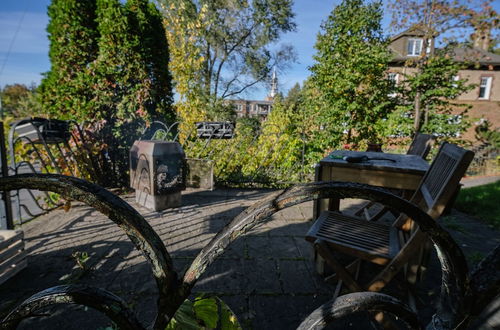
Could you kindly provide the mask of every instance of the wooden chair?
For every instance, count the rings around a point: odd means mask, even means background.
[[[412,155],[417,155],[425,159],[429,153],[435,141],[435,137],[433,136],[434,135],[417,133],[412,142],[407,152],[407,154]]]
[[[330,211],[323,211],[306,235],[306,240],[313,243],[317,252],[335,272],[335,277],[339,279],[336,294],[340,293],[340,286],[344,283],[350,291],[380,291],[404,267],[406,279],[414,283],[418,277],[419,265],[428,250],[429,243],[426,237],[411,220],[402,214],[390,225],[378,222],[371,222],[359,218]],[[410,200],[417,205],[434,219],[438,218],[443,211],[465,172],[475,153],[445,142],[440,148],[438,154],[423,178],[418,189]],[[360,260],[364,260],[382,266],[382,270],[375,275],[366,286],[357,282]],[[353,257],[357,260],[345,267],[338,261],[335,255],[338,251]]]
[[[412,142],[406,154],[419,156],[425,160],[435,142],[435,136],[428,134],[417,133]],[[372,202],[368,202],[357,210],[355,213],[356,216],[365,215],[366,218],[371,221],[376,221],[382,217],[389,209],[383,208],[373,216],[369,216],[368,210],[376,204]],[[410,197],[411,192],[399,191],[398,194],[407,199]],[[460,188],[458,187],[456,193],[457,195]]]

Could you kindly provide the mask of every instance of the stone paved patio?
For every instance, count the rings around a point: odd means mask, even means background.
[[[217,294],[234,310],[245,329],[295,329],[306,315],[331,298],[333,287],[325,283],[314,273],[312,247],[304,240],[304,236],[311,224],[312,203],[305,203],[280,212],[270,221],[237,240],[207,271],[194,288],[195,293],[208,292]],[[149,266],[122,231],[108,219],[96,211],[82,204],[75,204],[69,212],[57,210],[24,225],[29,266],[14,278],[0,286],[0,315],[37,291],[56,285],[72,282],[89,284],[110,290],[127,301],[144,324],[152,323],[155,313],[156,287]],[[226,189],[213,191],[188,190],[183,193],[183,207],[161,212],[149,211],[135,204],[131,196],[125,196],[126,200],[143,214],[163,240],[172,258],[178,273],[183,273],[196,255],[223,226],[244,209],[273,191],[267,190],[246,190]],[[71,308],[68,310],[52,310],[53,316],[41,318],[36,324],[37,329],[53,329],[59,327],[66,329],[99,328],[104,329],[108,322],[90,310]],[[454,213],[452,227],[466,249],[471,249],[467,255],[485,254],[500,240],[496,232],[482,228],[492,237],[486,245],[483,236],[477,237],[478,229],[470,231],[474,236],[466,236],[468,226],[484,226],[458,213]],[[89,262],[90,270],[81,275],[76,265],[75,252],[87,252],[90,256]],[[440,276],[438,271],[431,271],[431,276],[423,287],[427,295],[439,288]],[[423,306],[421,313],[425,317],[432,315],[432,306]],[[343,201],[343,207],[348,207],[354,201]],[[35,323],[26,322],[25,328],[33,328]]]

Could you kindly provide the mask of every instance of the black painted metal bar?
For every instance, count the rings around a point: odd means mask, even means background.
[[[77,285],[63,285],[50,288],[40,292],[30,297],[8,314],[6,318],[0,324],[0,329],[8,330],[17,328],[21,321],[34,315],[40,310],[49,306],[65,304],[75,304],[90,307],[104,314],[116,324],[120,329],[129,330],[146,329],[137,319],[134,314],[127,306],[123,300],[106,290],[94,287]]]
[[[184,299],[180,295],[177,274],[173,268],[172,261],[161,239],[148,223],[134,208],[114,194],[99,186],[77,178],[53,174],[23,174],[0,179],[0,190],[35,189],[56,192],[67,198],[79,201],[93,207],[105,215],[119,226],[150,263],[159,291],[159,297],[157,302],[158,314],[153,329],[164,329],[168,322]]]
[[[297,330],[311,330],[324,329],[327,325],[345,317],[352,315],[353,313],[366,312],[382,312],[392,314],[398,319],[404,322],[408,328],[417,330],[422,328],[417,316],[408,306],[399,300],[391,296],[376,292],[356,292],[341,296],[324,304],[311,313],[299,326]]]
[[[359,198],[381,203],[410,217],[419,225],[420,230],[428,235],[435,245],[442,268],[442,287],[438,310],[427,328],[438,329],[450,329],[466,324],[467,319],[473,309],[471,299],[479,299],[483,306],[498,294],[500,281],[497,269],[500,262],[500,247],[480,265],[471,281],[468,276],[467,267],[463,253],[448,233],[417,206],[381,188],[360,184],[340,182],[320,182],[297,186],[277,192],[268,198],[252,206],[233,219],[230,224],[218,233],[198,255],[184,275],[182,282],[177,276],[173,268],[172,262],[163,242],[141,215],[128,204],[103,188],[80,179],[58,175],[31,174],[0,178],[0,190],[12,190],[26,188],[52,191],[59,193],[65,197],[84,202],[106,215],[124,230],[136,247],[145,255],[151,266],[159,289],[158,314],[152,329],[164,329],[168,322],[182,303],[190,294],[192,288],[202,274],[227,247],[235,239],[257,225],[270,221],[271,216],[282,209],[308,201],[323,198]],[[314,313],[303,323],[306,329],[316,329],[339,315],[345,315],[357,309],[370,311],[377,310],[388,312],[402,319],[412,328],[420,327],[415,315],[403,304],[391,297],[370,293],[361,293],[357,295],[346,296],[340,300],[323,306],[323,314]],[[22,315],[22,308],[18,308],[10,320],[15,320]],[[125,316],[130,325],[135,321]],[[41,295],[51,297],[50,292]],[[88,293],[83,288],[83,296]],[[87,304],[100,304],[92,301]]]
[[[1,173],[3,178],[9,176],[9,170],[7,162],[7,151],[6,151],[4,126],[3,122],[0,122],[0,155]],[[4,205],[5,214],[6,220],[6,225],[7,229],[14,229],[13,215],[12,210],[12,203],[10,193],[9,191],[2,191],[2,198]]]
[[[402,212],[413,219],[419,226],[421,230],[429,236],[438,252],[438,257],[442,266],[442,279],[440,303],[434,319],[440,328],[447,329],[458,323],[464,313],[464,299],[468,286],[468,273],[466,261],[462,251],[449,234],[443,229],[428,215],[415,205],[395,195],[384,189],[361,184],[338,182],[319,182],[302,185],[298,185],[272,195],[268,199],[254,205],[241,213],[212,239],[198,255],[184,275],[185,292],[189,292],[201,275],[225,249],[231,242],[258,224],[268,221],[271,215],[287,207],[320,198],[356,198],[365,199],[380,203]]]

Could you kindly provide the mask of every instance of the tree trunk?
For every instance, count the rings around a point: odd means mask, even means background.
[[[424,122],[423,127],[424,127],[428,124],[429,118],[429,110],[427,104],[424,109]]]
[[[420,130],[421,116],[421,97],[420,92],[417,92],[415,96],[414,104],[415,110],[414,127],[414,131],[415,136]]]

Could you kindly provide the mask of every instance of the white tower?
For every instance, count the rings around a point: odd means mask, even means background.
[[[268,96],[268,99],[272,100],[277,95],[278,89],[278,80],[276,72],[276,70],[274,67],[271,82],[271,88],[270,92]]]

